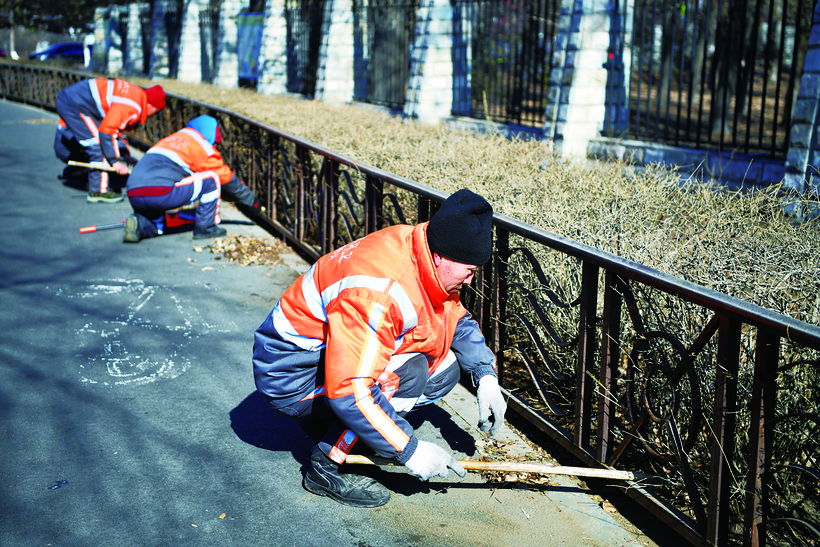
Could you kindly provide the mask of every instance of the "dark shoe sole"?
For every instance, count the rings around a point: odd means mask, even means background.
[[[212,238],[223,237],[227,235],[227,231],[223,229],[222,231],[213,233],[203,233],[193,232],[192,239],[210,239]]]
[[[344,505],[355,507],[378,507],[387,504],[390,498],[389,495],[380,500],[353,500],[342,497],[337,493],[327,489],[323,486],[314,482],[310,479],[309,474],[306,474],[303,480],[303,487],[311,493],[321,496],[329,497]]]
[[[110,203],[115,203],[120,202],[124,200],[123,194],[118,197],[110,197],[96,196],[88,195],[87,201],[91,203],[101,202]]]

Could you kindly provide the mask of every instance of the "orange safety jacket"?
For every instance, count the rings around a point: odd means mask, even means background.
[[[226,185],[235,177],[234,173],[224,161],[218,150],[213,146],[197,131],[191,128],[185,128],[162,139],[147,151],[142,160],[137,164],[129,177],[129,187],[133,187],[166,185],[171,186],[181,179],[180,174],[186,176],[207,171],[212,171],[218,175],[221,185]],[[162,169],[162,164],[169,165],[174,164],[179,169]],[[159,156],[166,158],[171,162],[153,161],[159,160]],[[138,168],[145,160],[149,160],[143,169]]]
[[[97,126],[88,128],[98,136],[103,155],[109,163],[115,162],[119,156],[116,144],[117,135],[121,131],[134,128],[145,123],[147,115],[147,94],[141,87],[119,79],[94,78],[70,86],[61,92],[79,111],[86,119],[88,123],[93,122]]]
[[[472,373],[475,382],[483,375],[493,373],[494,357],[475,323],[455,295],[448,294],[439,279],[426,238],[427,222],[414,226],[399,225],[384,229],[353,242],[321,258],[285,292],[267,319],[257,331],[254,349],[254,367],[257,387],[274,407],[281,408],[304,397],[325,396],[329,405],[352,432],[382,456],[398,457],[413,436],[413,427],[397,414],[376,384],[394,354],[420,353],[428,357],[428,374],[432,374],[452,349],[462,369]],[[323,353],[324,370],[316,372]]]

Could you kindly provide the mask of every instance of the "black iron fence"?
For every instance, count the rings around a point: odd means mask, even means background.
[[[325,0],[285,0],[285,13],[287,32],[287,88],[289,92],[302,94],[311,97],[315,96],[318,64],[321,42]]]
[[[785,156],[788,146],[792,115],[806,58],[814,4],[806,0],[635,0],[631,40],[631,56],[627,48],[629,128],[625,133],[610,120],[608,136],[627,137],[695,148]],[[627,20],[620,27],[629,28]]]
[[[201,77],[202,81],[206,83],[213,83],[216,76],[216,71],[217,51],[219,28],[219,12],[218,5],[212,2],[205,7],[200,9],[199,14]]]
[[[454,30],[458,42],[467,46],[456,64],[456,75],[460,84],[469,87],[469,103],[460,104],[452,114],[540,128],[545,121],[550,67],[560,3],[555,0],[454,0]]]
[[[494,215],[494,257],[463,296],[499,359],[501,381],[512,411],[536,425],[589,467],[612,466],[656,473],[655,481],[623,484],[627,493],[693,544],[792,545],[818,541],[818,445],[820,421],[814,407],[820,371],[820,328],[696,285],[498,214]],[[190,118],[205,113],[218,118],[224,139],[220,147],[226,160],[257,194],[268,211],[260,223],[314,259],[358,237],[393,223],[416,223],[428,220],[446,196],[438,191],[384,171],[226,109],[169,94],[168,107],[141,130],[141,139],[149,144],[185,125]],[[0,96],[52,110],[57,91],[85,77],[81,74],[0,63]]]
[[[420,0],[353,0],[355,58],[356,60],[356,82],[354,96],[356,100],[399,110],[403,108],[406,98],[410,72],[410,58],[416,21],[416,10]]]

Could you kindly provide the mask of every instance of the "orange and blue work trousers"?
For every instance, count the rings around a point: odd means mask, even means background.
[[[139,235],[141,239],[163,235],[165,212],[183,206],[196,204],[194,225],[196,230],[204,230],[219,223],[220,178],[216,173],[209,171],[196,173],[183,179],[172,186],[139,186],[128,189],[127,194],[134,213],[139,219]]]

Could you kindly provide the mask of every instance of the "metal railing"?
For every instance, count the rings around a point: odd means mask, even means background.
[[[287,88],[289,92],[302,94],[309,97],[313,97],[316,91],[317,71],[321,42],[325,0],[285,0],[285,10],[287,41]]]
[[[590,468],[617,465],[658,473],[657,482],[624,484],[626,492],[692,544],[784,545],[817,539],[817,466],[820,420],[815,412],[792,403],[796,385],[815,390],[820,376],[820,328],[705,288],[496,213],[493,257],[463,296],[499,360],[500,378],[512,410],[539,428]],[[204,113],[218,118],[224,139],[220,147],[226,160],[259,197],[268,212],[259,222],[313,259],[391,223],[420,223],[429,219],[447,195],[226,109],[169,94],[168,107],[141,130],[140,136],[148,144],[184,126],[190,118]],[[50,109],[60,89],[85,75],[0,63],[0,96]]]

